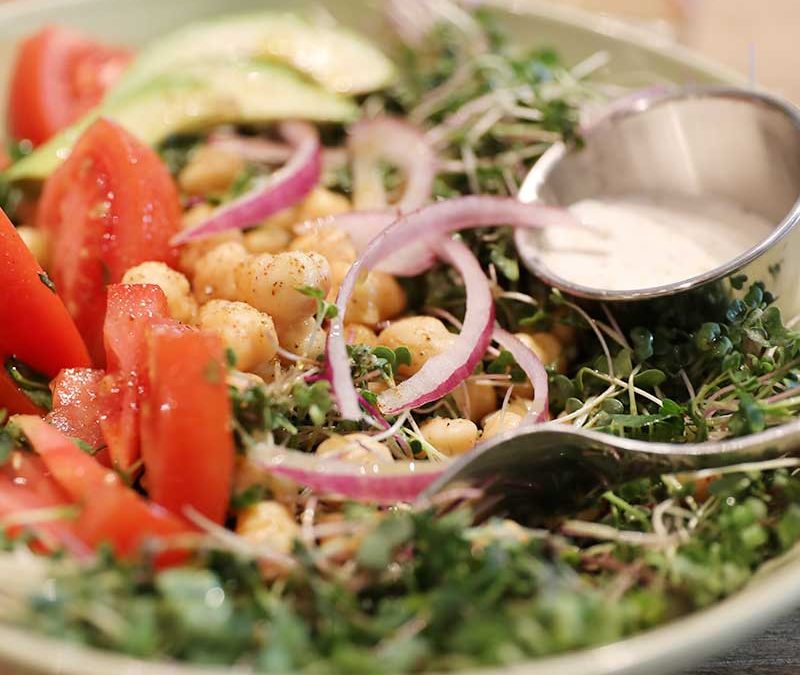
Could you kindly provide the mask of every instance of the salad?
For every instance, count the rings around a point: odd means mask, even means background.
[[[0,194],[0,523],[2,527],[0,618],[62,639],[144,658],[245,666],[263,672],[419,672],[504,664],[617,640],[704,607],[742,588],[763,564],[786,553],[800,538],[800,460],[792,458],[643,479],[565,497],[563,512],[520,523],[491,512],[479,485],[420,496],[450,463],[500,432],[536,425],[569,425],[637,439],[681,443],[746,435],[793,419],[800,404],[800,336],[782,316],[765,284],[739,277],[740,298],[671,300],[654,312],[616,316],[615,307],[577,303],[533,277],[516,256],[514,230],[575,227],[568,211],[517,201],[516,192],[533,163],[555,141],[579,144],[587,119],[624,91],[592,79],[602,57],[567,66],[553,50],[523,50],[505,38],[490,10],[467,11],[453,3],[395,2],[385,5],[395,43],[380,46],[331,22],[278,12],[223,16],[183,27],[134,53],[63,27],[47,27],[20,43],[9,94],[8,147]]]

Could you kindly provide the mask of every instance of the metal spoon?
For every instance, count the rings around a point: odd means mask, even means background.
[[[510,431],[489,440],[454,462],[420,497],[424,502],[446,489],[462,485],[484,487],[486,499],[495,513],[502,513],[527,524],[548,515],[577,508],[602,492],[634,478],[693,471],[705,468],[766,461],[790,454],[800,454],[800,419],[753,435],[716,442],[681,444],[640,441],[573,427],[553,422],[519,431]]]
[[[565,206],[588,196],[666,192],[677,195],[707,194],[726,199],[775,222],[774,232],[757,246],[706,274],[660,287],[621,292],[578,286],[551,273],[539,260],[535,233],[522,232],[516,237],[520,261],[548,283],[585,302],[609,302],[623,326],[628,316],[638,322],[645,312],[662,317],[671,311],[675,322],[683,321],[687,306],[693,307],[692,319],[713,320],[744,287],[732,281],[733,275],[764,283],[788,317],[800,311],[800,110],[766,94],[725,88],[691,87],[662,93],[650,93],[634,98],[586,130],[582,147],[555,144],[533,167],[520,192],[520,199]],[[494,507],[524,521],[563,509],[573,509],[600,491],[636,477],[762,460],[800,450],[800,421],[743,438],[689,445],[643,442],[575,428],[555,422],[495,437],[457,461],[423,494],[423,500],[458,482],[479,483],[497,501]]]

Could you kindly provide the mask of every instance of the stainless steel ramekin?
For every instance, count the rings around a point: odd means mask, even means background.
[[[522,200],[567,206],[585,198],[637,194],[667,194],[675,196],[713,196],[763,216],[775,225],[771,234],[757,245],[709,272],[666,285],[623,291],[588,287],[572,283],[551,272],[538,257],[535,233],[519,230],[516,243],[522,260],[539,278],[573,296],[613,303],[643,301],[689,294],[721,300],[743,293],[752,282],[761,281],[775,297],[785,316],[796,316],[800,308],[800,110],[772,96],[751,91],[714,87],[693,87],[633,97],[629,105],[617,109],[585,131],[583,146],[553,145],[531,170],[519,193]]]

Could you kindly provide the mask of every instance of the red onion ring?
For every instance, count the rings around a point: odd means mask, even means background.
[[[460,241],[445,239],[436,245],[437,254],[456,269],[464,281],[466,292],[466,311],[460,334],[448,350],[429,359],[416,374],[392,388],[386,390],[378,396],[378,405],[383,414],[396,414],[402,411],[415,408],[441,398],[449,393],[471,375],[485,353],[490,343],[494,321],[494,303],[489,282],[485,276],[479,262],[469,248]]]
[[[295,233],[299,235],[316,232],[320,229],[331,227],[345,232],[358,253],[362,254],[371,241],[401,216],[396,210],[375,210],[373,211],[353,211],[301,223],[294,228]],[[395,276],[406,277],[416,276],[430,269],[436,261],[436,256],[428,244],[410,244],[375,265],[375,269]]]
[[[281,210],[302,200],[318,183],[321,172],[321,148],[318,134],[315,126],[302,122],[283,122],[279,128],[281,133],[295,150],[291,159],[278,171],[256,182],[250,191],[217,209],[209,218],[193,227],[178,233],[172,240],[172,245],[178,245],[225,231],[250,227]]]
[[[351,267],[340,288],[337,300],[338,315],[331,320],[327,345],[327,368],[342,418],[357,421],[361,416],[357,392],[352,381],[344,333],[344,321],[348,303],[360,274],[372,269],[379,263],[411,242],[418,243],[435,240],[450,232],[471,228],[504,224],[516,227],[537,228],[548,226],[576,225],[577,221],[567,211],[540,204],[524,204],[512,198],[484,196],[467,196],[434,203],[400,218],[372,241]]]
[[[518,365],[523,370],[533,386],[534,392],[534,398],[531,408],[521,422],[521,425],[532,424],[547,420],[549,416],[548,405],[548,375],[544,366],[536,354],[512,334],[503,329],[499,325],[495,325],[492,334],[492,339],[498,343],[501,347],[511,353]]]
[[[427,462],[361,463],[322,458],[315,455],[277,447],[264,456],[252,456],[253,461],[265,471],[325,494],[335,494],[349,499],[387,504],[402,501],[411,501],[444,471],[444,464]]]
[[[437,171],[437,160],[430,144],[421,130],[404,120],[387,116],[382,116],[359,121],[351,127],[348,145],[353,161],[354,204],[358,210],[387,206],[379,162],[384,160],[402,169],[405,176],[405,188],[402,196],[394,206],[403,213],[419,208],[430,200]]]

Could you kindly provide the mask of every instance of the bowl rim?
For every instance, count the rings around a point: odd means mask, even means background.
[[[782,564],[773,560],[777,569],[753,579],[744,589],[706,609],[700,610],[645,632],[605,645],[537,659],[531,659],[507,666],[460,671],[467,675],[553,675],[632,675],[643,672],[651,674],[672,670],[696,662],[784,614],[800,603],[800,555],[792,555]],[[168,661],[146,661],[115,652],[72,643],[9,624],[0,623],[0,663],[27,675],[108,675],[111,671],[124,675],[233,675],[253,672],[234,667],[207,667]],[[606,16],[599,16],[577,8],[550,4],[542,0],[487,0],[490,4],[515,14],[532,15],[564,26],[602,35],[678,64],[700,71],[710,78],[731,85],[742,84],[746,79],[738,73],[665,38]],[[90,5],[99,0],[28,0],[24,3],[0,4],[0,25],[12,25],[15,19],[44,13],[48,10]],[[120,3],[127,0],[104,0],[107,4]],[[764,609],[754,615],[754,607]]]

